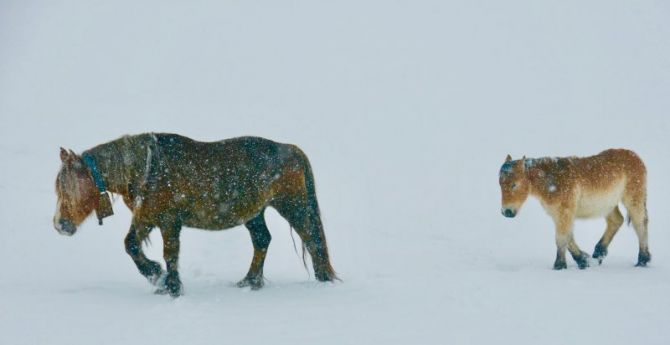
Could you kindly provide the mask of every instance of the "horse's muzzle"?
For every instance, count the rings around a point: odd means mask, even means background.
[[[503,215],[508,218],[514,218],[516,215],[516,211],[515,211],[511,209],[503,209],[502,212]]]
[[[72,236],[76,231],[76,227],[73,223],[68,220],[63,219],[59,219],[58,222],[54,224],[55,228],[61,235]]]

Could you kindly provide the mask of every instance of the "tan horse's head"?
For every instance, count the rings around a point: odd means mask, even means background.
[[[508,155],[505,162],[500,170],[499,176],[499,180],[502,196],[502,205],[501,212],[505,217],[512,218],[516,216],[522,206],[529,196],[530,188],[530,183],[526,173],[525,158],[515,161]]]
[[[71,236],[76,232],[78,226],[93,212],[97,206],[99,193],[91,176],[89,171],[80,157],[73,152],[61,148],[60,155],[62,166],[57,176],[55,186],[58,199],[56,213],[53,219],[54,227],[60,234]]]

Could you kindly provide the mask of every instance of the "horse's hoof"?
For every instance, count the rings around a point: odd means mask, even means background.
[[[578,264],[578,268],[582,270],[585,269],[590,266],[589,261],[589,256],[587,253],[583,252],[581,252],[581,254],[579,256],[575,257],[574,258],[577,264]]]
[[[180,288],[179,290],[173,291],[166,288],[164,289],[156,289],[158,290],[154,291],[154,294],[159,295],[165,295],[169,294],[171,297],[175,298],[179,297],[184,294],[183,293]]]
[[[647,251],[640,251],[639,255],[638,256],[638,262],[636,265],[636,267],[646,267],[647,265],[651,260],[651,254]]]
[[[249,287],[254,291],[261,289],[264,285],[264,282],[262,277],[258,278],[245,278],[237,283],[236,286],[240,288]]]
[[[335,273],[332,270],[318,269],[315,272],[315,277],[318,281],[323,282],[333,282],[336,280],[340,280]]]
[[[160,295],[165,295],[169,294],[171,297],[176,298],[182,295],[183,295],[183,288],[181,284],[181,282],[179,285],[175,286],[167,286],[159,288],[153,292],[155,293],[153,294]]]
[[[167,285],[167,291],[170,296],[174,298],[178,297],[182,295],[183,295],[183,288],[181,282],[180,282],[177,284]]]
[[[139,267],[140,273],[147,278],[152,285],[156,285],[156,283],[161,276],[165,274],[160,264],[151,261]]]
[[[175,298],[179,297],[183,295],[183,292],[181,287],[180,287],[176,289],[168,289],[168,292],[171,297]]]
[[[322,282],[333,282],[334,280],[335,279],[328,274],[324,273],[321,274],[315,274],[315,278],[319,281]]]
[[[567,263],[565,262],[555,262],[553,269],[556,270],[560,270],[567,269]]]
[[[180,297],[183,293],[183,286],[177,274],[170,274],[168,273],[162,277],[162,279],[158,287],[153,294],[162,295],[168,294],[173,297]]]
[[[601,265],[603,260],[607,256],[608,252],[607,248],[606,248],[600,244],[597,244],[595,248],[593,253],[592,258],[598,260],[599,265]]]

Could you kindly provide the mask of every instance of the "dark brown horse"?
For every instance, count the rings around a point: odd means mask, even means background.
[[[315,276],[319,281],[331,281],[337,278],[331,264],[315,192],[313,175],[307,157],[298,147],[255,137],[244,137],[209,143],[198,142],[182,136],[171,134],[143,134],[134,136],[126,136],[86,151],[80,156],[71,151],[61,150],[62,167],[55,182],[58,201],[54,224],[59,233],[73,236],[77,227],[95,210],[101,225],[103,218],[113,214],[107,192],[121,195],[133,214],[132,223],[125,239],[125,247],[140,271],[151,283],[158,286],[158,292],[178,296],[183,292],[178,272],[179,237],[182,226],[211,230],[222,230],[244,224],[250,233],[254,249],[254,255],[248,274],[237,286],[258,289],[263,286],[263,265],[271,237],[264,220],[264,212],[268,205],[276,209],[299,235],[312,259]],[[142,244],[154,227],[159,227],[163,240],[167,274],[163,271],[159,263],[147,259],[142,250]]]

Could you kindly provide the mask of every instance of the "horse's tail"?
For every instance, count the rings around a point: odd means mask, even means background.
[[[315,184],[310,162],[304,153],[297,147],[297,155],[304,169],[304,176],[306,191],[307,203],[308,221],[312,223],[310,237],[314,243],[318,258],[311,258],[318,261],[322,272],[315,272],[317,279],[330,281],[335,280],[339,280],[330,262],[330,258],[318,203],[316,196]],[[304,244],[303,242],[303,260],[304,258]]]

